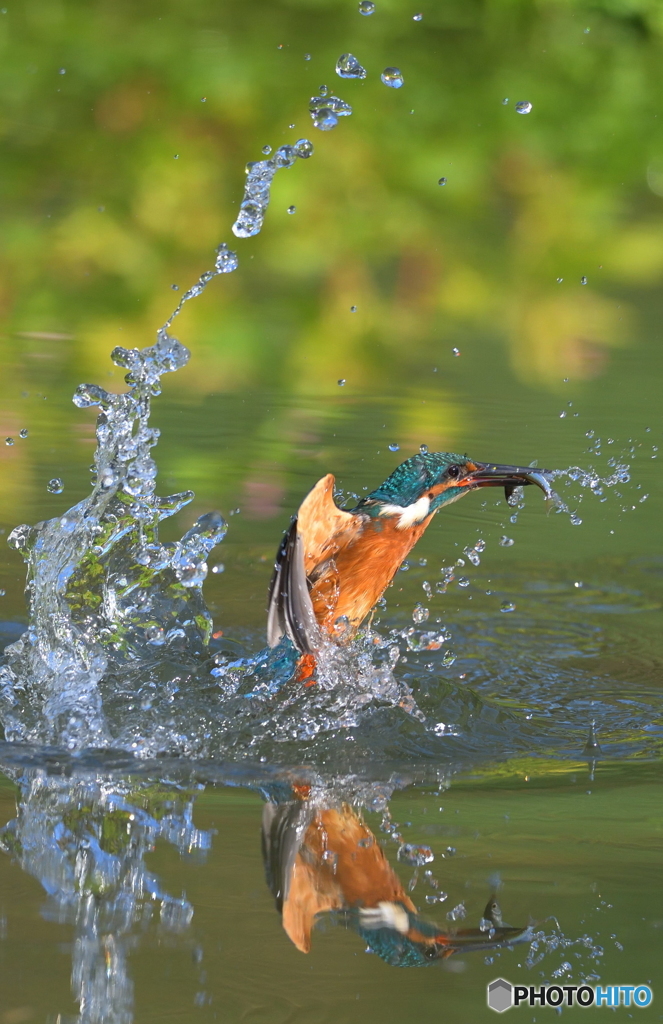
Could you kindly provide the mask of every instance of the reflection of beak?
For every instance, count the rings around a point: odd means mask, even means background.
[[[533,484],[541,488],[547,498],[551,500],[554,496],[547,474],[549,471],[525,467],[506,465],[474,463],[476,469],[471,471],[465,479],[466,485],[470,487],[503,486],[507,502],[516,487]]]

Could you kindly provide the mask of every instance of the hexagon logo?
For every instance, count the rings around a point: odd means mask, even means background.
[[[487,990],[487,1004],[489,1008],[499,1013],[503,1012],[513,1005],[513,987],[510,982],[500,977],[489,984]]]

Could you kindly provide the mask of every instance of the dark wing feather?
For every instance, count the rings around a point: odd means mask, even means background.
[[[269,802],[263,806],[262,827],[262,851],[267,883],[275,899],[277,909],[280,914],[289,895],[290,883],[294,864],[309,825],[313,817],[313,812],[308,804],[297,801],[279,805]]]
[[[285,634],[300,652],[312,655],[320,647],[321,637],[310,596],[305,568],[303,543],[298,531],[298,523],[296,517],[285,535],[277,553],[276,563],[269,590],[267,635],[269,646],[275,647]]]

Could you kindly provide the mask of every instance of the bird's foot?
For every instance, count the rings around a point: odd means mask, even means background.
[[[316,657],[312,654],[303,654],[298,661],[295,676],[296,682],[302,682],[305,687],[310,687],[316,684],[315,674],[317,666]]]

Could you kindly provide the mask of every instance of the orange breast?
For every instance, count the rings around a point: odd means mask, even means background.
[[[332,635],[339,635],[334,625],[340,617],[347,617],[351,633],[358,627],[380,598],[402,563],[425,530],[433,516],[429,516],[422,523],[404,530],[396,529],[396,519],[385,518],[366,521],[359,533],[349,536],[346,543],[338,548],[328,569],[312,586],[311,597],[317,621]]]
[[[338,508],[334,500],[334,477],[329,473],[319,481],[302,502],[298,512],[298,533],[303,538],[305,571],[312,588],[310,594],[316,619],[325,630],[337,639],[343,639],[343,634],[334,626],[338,619],[347,617],[347,628],[344,635],[348,639],[379,600],[400,566],[432,520],[432,514],[421,523],[403,530],[396,528],[397,518],[365,518]]]
[[[362,906],[374,907],[380,902],[401,902],[409,911],[416,911],[413,904],[390,865],[374,835],[346,803],[341,808],[320,810],[310,824],[292,869],[288,897],[283,907],[282,918],[286,932],[297,948],[304,952],[310,951],[312,929],[317,915],[330,910]]]

